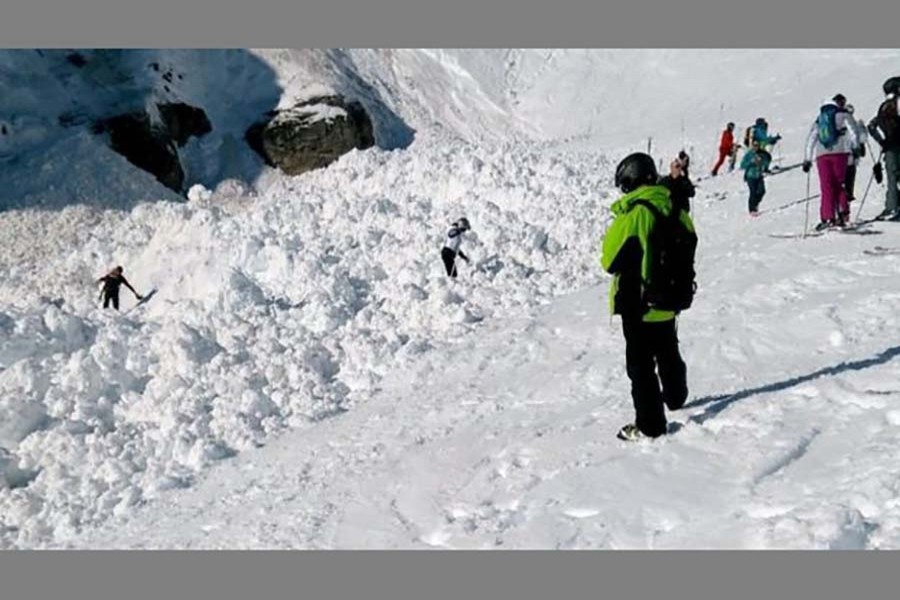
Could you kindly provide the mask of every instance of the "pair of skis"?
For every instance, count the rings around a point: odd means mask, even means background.
[[[802,162],[784,166],[774,165],[767,171],[764,174],[765,177],[769,177],[783,173],[797,168],[802,167],[803,163]],[[729,170],[728,172],[720,175],[714,176],[710,174],[700,176],[695,181],[696,184],[712,178],[725,176],[738,171],[734,170]]]
[[[844,229],[836,228],[832,228],[828,230],[807,233],[805,237],[803,234],[770,234],[771,237],[782,238],[790,238],[817,237],[821,236],[830,231],[838,231],[845,233],[864,235],[870,235],[881,234],[881,231],[865,229],[860,229],[861,225],[856,227]],[[863,254],[870,256],[900,255],[900,246],[888,246],[876,245],[871,248],[864,249]],[[871,223],[865,223],[866,226]]]
[[[769,237],[784,239],[793,239],[797,238],[801,239],[811,237],[818,237],[835,232],[845,234],[868,235],[878,235],[883,233],[879,230],[868,229],[875,221],[867,220],[858,222],[844,226],[833,226],[822,230],[796,233],[770,233]]]
[[[867,255],[873,256],[896,255],[900,255],[900,247],[893,247],[879,246],[877,245],[872,248],[863,250],[863,253]]]

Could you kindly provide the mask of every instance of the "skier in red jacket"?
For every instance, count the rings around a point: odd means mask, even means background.
[[[716,176],[720,167],[721,167],[725,160],[733,154],[736,149],[734,142],[734,137],[733,133],[735,126],[734,122],[729,122],[722,134],[719,147],[719,156],[717,161],[711,172],[712,176]],[[733,161],[731,164],[733,169]]]

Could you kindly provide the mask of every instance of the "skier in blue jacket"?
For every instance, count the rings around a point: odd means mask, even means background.
[[[744,179],[748,186],[750,195],[748,202],[749,214],[753,217],[758,216],[758,207],[766,191],[764,180],[764,175],[768,171],[772,156],[762,148],[762,144],[754,139],[751,144],[751,149],[744,155],[740,166],[744,173]]]
[[[756,119],[755,123],[750,129],[749,142],[752,147],[752,142],[757,141],[760,145],[760,149],[765,150],[770,146],[776,144],[781,138],[781,136],[777,134],[771,137],[768,132],[768,122],[763,118],[761,117]]]

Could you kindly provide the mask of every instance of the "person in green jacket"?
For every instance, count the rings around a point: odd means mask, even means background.
[[[658,184],[659,177],[652,157],[642,153],[635,153],[625,158],[616,168],[615,183],[625,195],[611,205],[614,218],[602,241],[601,268],[614,275],[610,291],[610,307],[612,314],[621,315],[626,348],[626,370],[631,383],[631,391],[635,412],[635,421],[621,428],[617,437],[627,441],[667,434],[665,407],[675,411],[683,406],[688,396],[685,364],[679,352],[675,312],[651,307],[647,302],[645,292],[653,276],[653,263],[651,237],[656,221],[655,212],[643,204],[650,203],[661,215],[670,216],[673,210],[679,210],[682,224],[693,232],[693,225],[686,211],[674,208],[667,188]]]

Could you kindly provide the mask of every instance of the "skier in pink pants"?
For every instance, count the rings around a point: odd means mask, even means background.
[[[820,231],[833,226],[846,226],[849,222],[850,211],[845,185],[848,161],[853,149],[858,144],[856,130],[851,124],[850,115],[846,108],[846,98],[841,94],[837,94],[831,101],[822,105],[819,115],[812,125],[807,140],[803,170],[808,173],[812,166],[811,158],[815,156],[821,192],[820,213],[820,222],[815,229]]]

